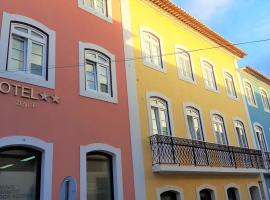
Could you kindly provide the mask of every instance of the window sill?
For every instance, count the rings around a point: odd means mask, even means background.
[[[198,85],[197,84],[195,80],[193,80],[183,77],[179,75],[178,76],[179,80],[181,80],[189,83],[194,85]]]
[[[235,101],[239,101],[238,102],[240,101],[238,97],[230,96],[232,95],[227,94],[227,96],[231,99]]]
[[[220,94],[220,91],[217,89],[210,88],[206,86],[205,85],[205,89],[211,92],[213,92],[219,94]]]
[[[86,97],[98,100],[106,101],[107,102],[117,104],[118,102],[118,100],[116,96],[111,97],[111,96],[104,94],[93,91],[83,90],[81,90],[80,93],[80,95]]]
[[[253,104],[251,104],[247,101],[248,106],[256,108],[258,108],[258,106]]]
[[[10,72],[6,71],[4,72],[0,72],[0,77],[9,79],[17,81],[34,85],[44,87],[46,88],[55,89],[55,85],[53,81],[47,81],[38,77],[31,75],[24,74],[19,72]]]
[[[165,67],[164,68],[164,65],[162,69],[161,66],[153,65],[152,63],[146,62],[144,59],[143,61],[143,65],[145,65],[145,66],[155,70],[163,73],[167,73],[167,71]]]

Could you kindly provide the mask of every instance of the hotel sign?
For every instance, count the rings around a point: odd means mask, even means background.
[[[29,87],[20,85],[14,83],[10,83],[5,81],[1,81],[3,82],[0,82],[0,94],[12,94],[15,96],[17,96],[25,99],[26,100],[27,99],[35,101],[42,101],[50,103],[57,104],[60,102],[60,97],[54,94],[49,94],[46,92],[35,93],[34,88]],[[31,108],[29,107],[33,108],[37,106],[36,105],[34,102],[29,102],[21,100],[17,100],[15,104],[22,107]]]

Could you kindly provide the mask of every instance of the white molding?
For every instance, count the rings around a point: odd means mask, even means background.
[[[202,78],[205,88],[206,89],[212,92],[219,93],[220,93],[219,86],[218,87],[218,82],[216,74],[216,66],[213,64],[214,63],[205,57],[201,57],[200,59],[201,69],[202,74]],[[215,90],[212,88],[207,87],[205,83],[205,78],[203,74],[203,62],[206,62],[210,64],[213,68],[214,80],[215,80],[216,90]]]
[[[233,183],[229,183],[231,184],[228,184],[224,186],[224,190],[226,195],[226,200],[229,200],[227,190],[231,188],[233,188],[237,190],[237,192],[236,196],[237,200],[242,200],[241,190],[239,185]]]
[[[146,200],[145,173],[145,167],[143,159],[142,136],[142,132],[140,126],[140,120],[138,100],[137,90],[136,69],[135,65],[134,60],[125,61],[126,74],[128,101],[129,114],[130,130],[133,164],[134,181],[135,195],[135,200]],[[133,47],[134,47],[132,40],[134,38],[132,34],[130,8],[130,1],[125,0],[121,0],[122,20],[123,30],[124,48],[125,58],[134,58],[134,51]]]
[[[178,76],[179,79],[195,85],[197,85],[196,78],[195,67],[193,59],[193,55],[189,52],[189,49],[182,45],[176,44],[174,46],[175,50],[175,54],[176,64],[177,68]],[[191,68],[192,72],[193,80],[188,79],[182,76],[180,72],[180,66],[178,58],[178,55],[177,50],[179,49],[183,50],[189,55],[190,59]]]
[[[165,56],[163,56],[164,53],[163,40],[159,33],[158,33],[152,29],[151,28],[140,25],[140,42],[141,46],[142,60],[143,64],[148,67],[158,71],[160,72],[167,73],[167,69],[165,60]],[[147,62],[145,59],[144,47],[143,34],[144,31],[152,34],[158,38],[160,43],[160,48],[161,62],[161,66],[156,66],[151,63]]]
[[[254,174],[258,175],[258,174],[267,172],[267,170],[261,169],[249,168],[251,169],[245,168],[237,168],[217,167],[210,167],[190,166],[189,165],[185,166],[180,166],[177,164],[169,164],[171,165],[165,164],[157,164],[152,167],[152,171],[155,173],[166,174]]]
[[[250,104],[250,102],[246,99],[246,100],[248,105],[253,107],[258,108],[258,105],[255,93],[254,92],[254,88],[252,83],[248,80],[244,78],[243,81],[243,86],[245,97],[246,98],[248,97],[247,96],[245,88],[245,83],[251,84],[250,85],[252,90],[253,98],[254,96],[255,106],[254,104]]]
[[[184,200],[184,194],[183,189],[176,186],[168,185],[164,186],[163,186],[156,189],[156,200],[161,200],[160,195],[165,192],[170,191],[171,191],[175,192],[177,196],[177,200]]]
[[[247,184],[248,193],[249,199],[250,200],[255,200],[251,198],[250,189],[252,187],[257,187],[258,191],[259,191],[259,195],[260,195],[259,199],[262,200],[260,187],[259,186],[257,183],[254,182],[252,183]]]
[[[55,51],[56,39],[56,35],[55,31],[51,30],[46,26],[35,20],[27,17],[15,14],[11,14],[6,12],[3,12],[2,26],[1,30],[0,47],[0,76],[4,78],[27,83],[48,88],[55,89],[55,57],[56,49]],[[48,54],[48,61],[47,65],[48,69],[48,81],[44,79],[44,80],[39,77],[35,78],[35,77],[30,75],[12,71],[13,72],[6,71],[7,61],[8,63],[7,57],[9,42],[10,31],[10,27],[11,21],[16,21],[25,23],[33,26],[38,28],[48,34],[48,41],[49,45]]]
[[[168,108],[168,115],[169,119],[170,131],[171,136],[175,137],[176,136],[174,131],[174,127],[173,118],[171,102],[169,98],[168,98],[164,95],[158,92],[148,92],[146,93],[147,105],[147,109],[149,124],[149,130],[150,136],[153,135],[152,122],[151,111],[150,98],[153,97],[157,97],[166,101]]]
[[[26,136],[6,136],[8,137],[4,137],[0,138],[0,148],[4,147],[15,146],[19,146],[32,148],[38,150],[42,152],[41,172],[40,189],[40,200],[51,200],[52,198],[52,178],[53,156],[53,144],[45,142],[37,138],[30,137]]]
[[[235,83],[236,78],[235,77],[231,71],[225,68],[223,68],[223,78],[224,84],[226,91],[227,96],[231,99],[236,101],[240,102],[239,95],[237,92],[236,81]],[[227,73],[232,77],[235,90],[236,94],[236,97],[233,96],[228,93],[228,89],[227,89],[225,77],[225,73]]]
[[[184,102],[183,105],[183,114],[184,114],[186,130],[188,134],[188,138],[192,140],[195,140],[192,137],[192,136],[189,130],[189,127],[187,118],[186,107],[193,107],[199,111],[200,118],[202,129],[204,140],[204,142],[207,142],[208,140],[207,134],[205,130],[206,130],[205,127],[204,119],[202,109],[197,105],[192,102]]]
[[[122,171],[121,150],[112,146],[106,144],[96,143],[95,144],[91,144],[84,146],[80,146],[80,200],[87,200],[87,153],[95,151],[102,152],[108,154],[112,156],[113,168],[113,179],[114,195],[114,199],[119,200],[123,200],[123,190]]]
[[[117,88],[116,70],[115,59],[115,55],[114,55],[110,52],[102,47],[95,44],[82,42],[80,40],[79,45],[79,70],[80,90],[80,95],[82,96],[89,97],[95,99],[101,100],[112,103],[118,103]],[[111,79],[112,91],[113,97],[108,94],[103,94],[99,92],[95,91],[86,90],[85,87],[85,72],[84,68],[85,58],[85,49],[91,49],[96,50],[104,54],[110,58],[110,63]]]
[[[205,185],[198,186],[196,189],[197,194],[197,198],[198,200],[202,199],[200,197],[200,191],[202,191],[204,189],[208,189],[212,191],[211,194],[211,199],[213,200],[217,200],[216,196],[217,197],[216,187],[212,186],[213,185],[203,184]]]
[[[224,124],[225,131],[226,137],[228,144],[229,145],[230,145],[232,140],[231,139],[228,133],[227,125],[225,115],[217,110],[210,110],[210,118],[212,126],[212,133],[214,134],[216,145],[217,143],[217,138],[214,130],[213,121],[213,115],[217,115],[221,116]]]
[[[105,15],[101,13],[94,9],[86,7],[83,2],[85,0],[78,0],[78,7],[98,17],[102,19],[107,22],[112,23],[113,23],[112,12],[112,0],[106,0],[107,14],[108,16]]]

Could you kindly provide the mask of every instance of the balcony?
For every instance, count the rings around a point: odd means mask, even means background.
[[[263,172],[267,172],[270,167],[270,153],[263,153],[259,150],[250,149],[231,146],[222,145],[193,140],[160,135],[154,135],[150,137],[150,141],[152,153],[152,163],[154,172],[163,173],[232,173],[236,173],[257,174]]]

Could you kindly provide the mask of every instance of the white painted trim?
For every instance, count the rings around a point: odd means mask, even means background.
[[[106,144],[96,143],[95,144],[91,144],[84,146],[80,146],[80,200],[87,200],[87,153],[96,151],[101,152],[108,154],[112,156],[113,168],[113,179],[114,195],[114,199],[119,200],[123,200],[123,191],[122,170],[121,151],[120,149]]]
[[[202,76],[205,88],[206,89],[212,92],[219,93],[220,93],[219,86],[218,87],[218,82],[216,74],[216,66],[213,64],[214,63],[205,57],[201,57],[200,59],[201,67]],[[214,78],[215,80],[216,90],[215,90],[212,88],[207,87],[205,84],[205,78],[203,74],[203,62],[207,62],[208,63],[212,66],[213,70]]]
[[[225,68],[223,68],[223,77],[224,85],[226,90],[227,96],[231,99],[239,102],[240,101],[239,96],[238,92],[237,94],[237,89],[235,80],[236,80],[232,72]],[[236,94],[236,97],[233,96],[228,93],[228,88],[227,90],[225,75],[226,73],[230,75],[232,77],[235,90]]]
[[[263,107],[265,112],[270,113],[270,109],[269,111],[264,105],[261,92],[262,92],[262,91],[266,93],[266,96],[269,103],[270,103],[269,95],[268,94],[267,90],[262,87],[259,87],[259,90],[260,94]]]
[[[197,199],[200,200],[200,191],[202,191],[204,189],[208,189],[212,191],[211,194],[211,196],[212,200],[216,200],[217,195],[216,197],[217,192],[216,191],[216,187],[212,186],[213,185],[203,184],[205,185],[198,186],[196,189],[197,195]]]
[[[246,100],[248,105],[253,107],[258,108],[258,106],[256,96],[254,92],[254,88],[252,83],[248,80],[244,78],[243,81],[243,87]],[[254,104],[250,104],[247,99],[247,96],[245,88],[245,83],[251,84],[250,85],[252,90],[253,98],[254,96],[255,106]]]
[[[184,102],[183,105],[183,114],[184,114],[186,130],[188,134],[188,138],[192,140],[195,140],[192,137],[192,136],[189,130],[189,127],[187,118],[186,107],[193,107],[199,111],[199,112],[201,123],[204,140],[206,143],[208,140],[207,135],[205,129],[206,131],[205,126],[204,119],[202,109],[198,106],[195,104],[191,102]]]
[[[171,102],[169,98],[168,98],[164,95],[158,92],[148,92],[146,93],[147,105],[147,110],[149,122],[149,130],[150,136],[153,135],[152,122],[151,111],[150,98],[153,97],[157,97],[166,101],[168,108],[168,113],[170,129],[171,136],[175,137],[176,136],[174,130],[174,126],[173,119]]]
[[[252,187],[257,187],[259,191],[260,199],[262,200],[260,187],[259,186],[258,184],[254,182],[255,183],[251,183],[247,184],[247,185],[248,192],[249,200],[255,200],[251,198],[250,189]]]
[[[128,101],[129,113],[130,131],[131,141],[133,166],[135,195],[135,200],[146,200],[145,174],[145,166],[143,161],[142,140],[142,134],[140,126],[140,120],[139,111],[137,90],[136,69],[135,65],[134,60],[125,61],[126,75],[127,85]],[[122,20],[123,30],[124,48],[125,58],[134,58],[134,54],[133,49],[134,46],[132,41],[133,37],[134,39],[131,26],[130,1],[125,0],[121,0]]]
[[[98,17],[110,23],[113,23],[112,14],[112,0],[106,0],[107,12],[107,16],[99,12],[95,9],[89,8],[85,6],[83,2],[85,0],[78,0],[78,7]]]
[[[269,193],[266,182],[263,172],[262,174],[261,172],[260,177],[263,185],[264,195],[266,199],[269,199]]]
[[[27,17],[15,14],[10,14],[6,12],[3,12],[2,26],[1,30],[0,47],[0,75],[1,77],[22,82],[53,89],[55,88],[55,55],[56,35],[55,31],[50,29],[46,26],[35,20]],[[11,21],[16,21],[25,23],[38,28],[48,34],[48,41],[49,45],[48,54],[48,61],[47,65],[48,69],[48,81],[44,79],[44,80],[39,77],[35,77],[30,75],[19,72],[13,72],[6,71],[7,61],[8,63],[7,57],[9,42],[10,31],[10,27]]]
[[[53,144],[45,142],[44,141],[37,138],[30,137],[26,136],[7,136],[9,137],[4,137],[0,138],[0,148],[4,147],[15,146],[19,146],[32,148],[38,150],[42,152],[41,172],[40,189],[40,200],[51,200],[52,198],[52,178],[53,156]]]
[[[240,147],[240,144],[237,131],[236,130],[235,123],[236,121],[240,121],[243,125],[244,126],[245,134],[248,146],[249,149],[250,147],[250,146],[247,136],[247,131],[246,126],[243,119],[237,116],[233,116],[235,117],[232,117],[232,121],[235,134],[239,147]],[[241,148],[243,148],[242,146]]]
[[[267,172],[267,170],[261,169],[249,168],[251,169],[245,168],[235,168],[217,167],[204,167],[196,166],[196,167],[192,165],[193,166],[186,165],[188,166],[180,166],[177,164],[169,164],[171,165],[165,164],[157,164],[152,167],[152,171],[155,173],[166,174],[212,174],[258,174]]]
[[[264,128],[260,123],[256,122],[254,122],[253,125],[253,130],[256,136],[257,149],[260,150],[259,141],[256,133],[255,126],[257,126],[261,128],[263,132],[262,134],[263,134],[265,145],[266,143],[267,152],[269,148],[268,145],[268,143],[265,137],[265,132]]]
[[[161,200],[160,195],[165,192],[170,191],[171,191],[175,192],[177,196],[177,200],[184,200],[184,194],[183,189],[176,186],[167,185],[167,186],[160,187],[156,189],[156,200]]]
[[[175,44],[175,55],[176,63],[177,67],[178,77],[180,80],[186,81],[195,85],[197,84],[196,79],[195,67],[192,54],[191,54],[187,48],[181,45]],[[177,51],[179,49],[184,50],[189,55],[190,59],[191,68],[193,77],[193,80],[188,79],[182,76],[180,72],[180,65],[179,63]]]
[[[237,192],[236,196],[237,200],[242,200],[242,195],[241,190],[239,186],[239,185],[233,183],[229,183],[231,184],[228,184],[224,186],[224,190],[226,195],[226,200],[230,200],[229,199],[227,191],[229,188],[233,188],[237,190]]]
[[[167,73],[167,69],[165,59],[166,57],[162,55],[164,55],[163,40],[159,33],[158,33],[152,29],[151,28],[140,25],[140,39],[141,47],[142,57],[142,61],[144,65],[158,71],[165,73]],[[144,32],[148,32],[154,35],[155,37],[159,39],[160,45],[161,62],[161,66],[156,66],[151,63],[147,62],[145,58],[146,56],[144,52],[144,47],[145,45],[143,41],[143,34]]]
[[[210,110],[210,118],[212,126],[212,132],[214,135],[216,143],[217,145],[217,138],[214,130],[213,119],[213,115],[220,115],[218,116],[222,117],[223,122],[224,124],[225,132],[228,144],[229,145],[230,145],[232,140],[231,139],[228,133],[227,125],[225,115],[222,113],[216,110]]]
[[[80,40],[79,45],[79,70],[80,90],[80,95],[83,96],[105,101],[112,103],[118,103],[117,88],[116,72],[115,57],[112,53],[102,47],[95,44],[82,42]],[[84,68],[85,58],[85,52],[84,54],[85,49],[89,49],[96,50],[104,54],[110,58],[110,64],[111,78],[112,92],[112,96],[95,91],[86,90],[85,87],[85,72]]]

